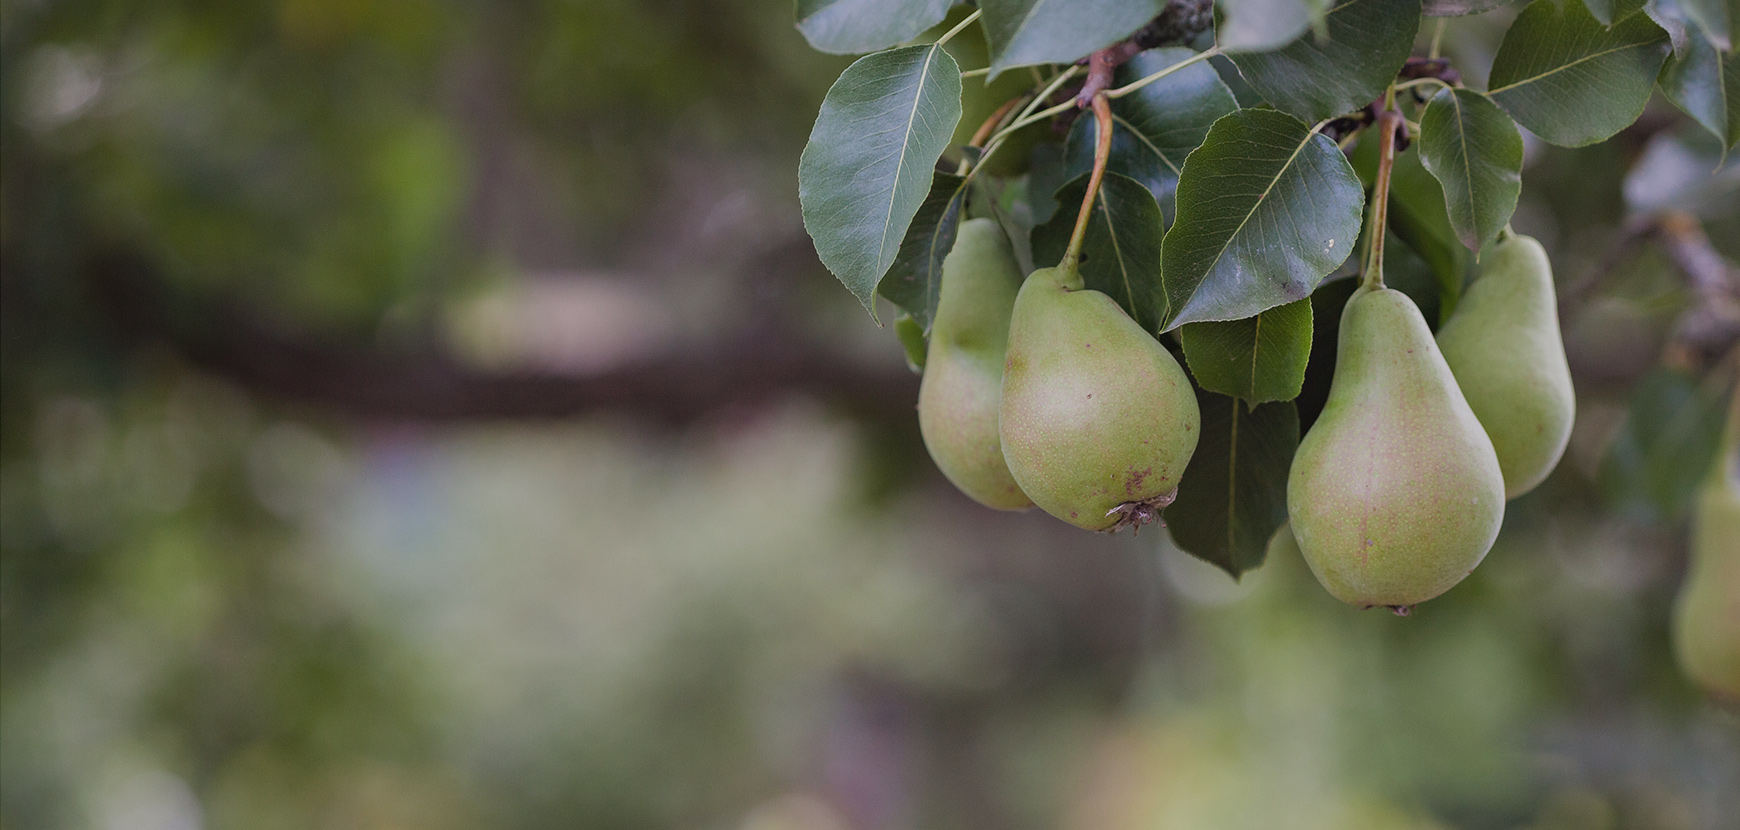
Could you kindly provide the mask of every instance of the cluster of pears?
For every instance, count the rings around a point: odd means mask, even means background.
[[[1684,674],[1713,697],[1729,705],[1740,707],[1740,395],[1731,398],[1721,453],[1700,490],[1694,509],[1689,569],[1676,604],[1673,631],[1676,656]]]
[[[1507,233],[1485,256],[1460,307],[1434,338],[1417,306],[1403,293],[1372,284],[1356,290],[1343,313],[1332,389],[1321,416],[1299,446],[1288,479],[1288,511],[1293,535],[1313,573],[1333,596],[1361,607],[1386,606],[1402,612],[1455,586],[1483,559],[1498,535],[1506,501],[1537,487],[1563,456],[1574,415],[1574,395],[1559,330],[1550,263],[1536,240]],[[1190,383],[1174,356],[1105,294],[1087,288],[1069,263],[1021,277],[1002,230],[990,219],[964,221],[946,259],[917,408],[925,444],[941,470],[960,490],[989,507],[1010,511],[1036,506],[1078,527],[1106,531],[1153,521],[1171,500],[1200,433],[1200,415]]]
[[[954,247],[946,258],[918,402],[920,426],[928,451],[949,480],[973,499],[996,509],[1017,510],[1036,505],[1051,515],[1084,529],[1109,531],[1154,520],[1175,495],[1177,483],[1196,446],[1201,419],[1191,385],[1175,358],[1106,294],[1083,287],[1079,274],[1069,265],[1036,270],[1023,281],[1002,230],[992,219],[974,219],[961,223]]]
[[[1288,477],[1288,511],[1293,535],[1311,570],[1332,596],[1359,607],[1388,606],[1400,614],[1452,588],[1481,562],[1498,535],[1506,500],[1530,491],[1548,475],[1565,451],[1574,414],[1574,396],[1559,329],[1550,265],[1542,247],[1532,238],[1507,234],[1484,256],[1461,304],[1434,338],[1420,311],[1403,292],[1364,284],[1350,297],[1343,314],[1331,392],[1319,419],[1300,444]]]

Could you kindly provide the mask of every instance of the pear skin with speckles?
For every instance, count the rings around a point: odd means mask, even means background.
[[[941,471],[962,492],[985,506],[1001,510],[1022,510],[1034,506],[1013,479],[1002,455],[998,426],[1004,358],[1012,311],[1021,282],[1020,272],[1003,231],[993,220],[980,218],[961,223],[954,246],[944,260],[939,300],[928,345],[918,400],[919,423],[925,446]]]
[[[1465,296],[1437,336],[1438,345],[1467,400],[1494,445],[1505,480],[1507,498],[1515,498],[1537,487],[1558,463],[1567,447],[1575,415],[1575,396],[1560,329],[1550,263],[1543,247],[1535,239],[1519,235],[1500,240],[1484,257]]]
[[[1692,536],[1687,575],[1676,602],[1673,631],[1676,658],[1684,674],[1716,700],[1740,711],[1740,399],[1731,398],[1724,446],[1708,478],[1702,486],[1692,515]]]
[[[1012,475],[1035,504],[1059,519],[1089,530],[1110,531],[1155,520],[1172,497],[1200,436],[1200,414],[1191,384],[1175,358],[1106,294],[1083,287],[1074,269],[1059,267],[1036,270],[1021,286],[1012,317],[1003,383],[1000,425],[1003,451]]]
[[[1502,522],[1505,499],[1504,480],[1493,445],[1465,399],[1416,305],[1403,293],[1389,289],[1361,287],[1348,301],[1340,326],[1336,368],[1325,408],[1298,448],[1288,476],[1288,511],[1294,536],[1315,577],[1335,598],[1360,607],[1387,606],[1401,613],[1448,590],[1473,571],[1493,545]]]

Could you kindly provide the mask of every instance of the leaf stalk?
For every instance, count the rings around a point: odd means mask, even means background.
[[[978,20],[982,14],[982,10],[975,10],[958,24],[943,35],[934,44],[941,47],[971,24]]]
[[[1222,53],[1219,46],[1206,50],[1124,86],[1113,89],[1106,92],[1107,97],[1115,99],[1132,93],[1188,66],[1206,60]]]

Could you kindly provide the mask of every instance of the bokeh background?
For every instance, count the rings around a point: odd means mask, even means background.
[[[1517,226],[1553,251],[1581,408],[1570,454],[1546,486],[1509,506],[1503,537],[1478,572],[1407,619],[1340,606],[1292,555],[1236,581],[1176,550],[1162,532],[1096,537],[1036,515],[993,514],[952,491],[925,457],[911,410],[917,386],[890,331],[876,327],[816,261],[797,214],[795,165],[821,97],[847,60],[812,52],[792,26],[789,0],[161,0],[151,3],[0,0],[0,347],[0,826],[10,830],[582,828],[1218,830],[1222,828],[1720,830],[1740,820],[1740,724],[1689,689],[1672,663],[1666,621],[1684,566],[1688,498],[1712,456],[1726,389],[1715,364],[1732,340],[1740,171],[1688,119],[1660,101],[1615,140],[1572,151],[1531,142]],[[1477,85],[1513,10],[1449,22],[1445,48]],[[1393,253],[1397,282],[1433,302],[1424,264]]]

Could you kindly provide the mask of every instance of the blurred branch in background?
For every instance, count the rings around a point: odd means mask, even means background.
[[[772,315],[759,315],[715,343],[683,343],[588,376],[533,370],[485,370],[462,365],[446,352],[388,353],[360,344],[343,345],[292,334],[239,302],[189,296],[172,288],[151,265],[136,256],[110,255],[89,268],[92,288],[119,331],[141,343],[161,342],[194,367],[219,375],[267,398],[315,407],[363,419],[437,422],[564,418],[612,411],[668,426],[683,426],[716,411],[755,405],[792,392],[810,395],[855,417],[873,420],[909,418],[918,383],[910,371],[838,355]],[[749,261],[756,268],[776,267],[790,258],[789,245]]]
[[[1670,365],[1699,370],[1712,367],[1733,351],[1740,338],[1740,267],[1715,250],[1697,217],[1680,210],[1667,210],[1632,218],[1624,224],[1609,254],[1564,292],[1559,303],[1563,310],[1579,309],[1622,266],[1632,261],[1647,243],[1658,243],[1686,284],[1691,301],[1676,319],[1664,359]]]

